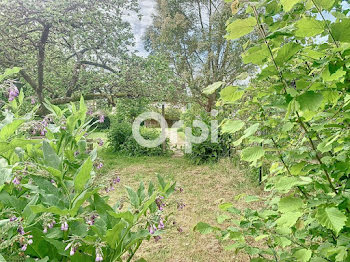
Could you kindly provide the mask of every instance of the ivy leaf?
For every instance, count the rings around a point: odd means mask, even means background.
[[[210,85],[203,90],[203,93],[207,95],[208,95],[212,94],[224,84],[224,82],[220,81],[218,82],[216,82]]]
[[[350,29],[349,31],[350,25],[350,18],[346,18],[348,19],[343,19],[341,22],[335,23],[331,25],[331,30],[333,35],[336,41],[345,42],[349,43],[350,41]]]
[[[302,46],[298,44],[291,42],[286,44],[278,51],[277,56],[275,59],[276,63],[280,66],[282,65],[294,56],[298,51],[302,49]]]
[[[226,120],[222,126],[221,131],[223,133],[231,133],[231,134],[236,132],[242,129],[244,126],[245,125],[243,121],[241,120]]]
[[[254,146],[256,147],[249,147],[242,150],[241,156],[242,160],[249,162],[253,162],[256,163],[256,161],[263,157],[265,153],[264,149],[263,148],[259,146]]]
[[[295,5],[303,0],[282,0],[280,1],[283,6],[283,10],[286,12],[289,12],[294,6]]]
[[[329,207],[331,208],[321,208],[317,209],[316,216],[317,221],[323,226],[327,228],[328,229],[333,230],[338,236],[338,234],[342,229],[345,225],[346,220],[347,222],[347,217],[338,209],[334,207]]]
[[[312,251],[310,250],[305,249],[301,249],[299,250],[294,253],[294,257],[300,262],[307,262],[311,259],[312,253]]]
[[[74,187],[76,191],[77,192],[82,192],[87,182],[90,178],[93,165],[92,160],[91,162],[90,156],[78,170],[74,178]]]
[[[297,30],[295,32],[295,36],[300,37],[312,37],[321,34],[324,30],[324,23],[321,21],[319,21],[314,18],[308,17],[304,17],[297,22],[296,25]]]
[[[234,21],[227,26],[227,30],[228,34],[225,36],[228,40],[232,40],[237,39],[252,32],[257,23],[255,18],[253,17],[248,17],[250,18],[243,19],[239,19]]]
[[[312,91],[308,91],[296,98],[299,103],[301,111],[316,111],[321,105],[323,101],[323,97],[322,94],[316,93]]]
[[[230,86],[229,86],[220,91],[220,95],[221,99],[226,103],[233,103],[243,97],[244,91],[242,91],[238,90],[238,87]]]
[[[280,200],[278,204],[278,210],[283,213],[293,212],[298,210],[303,206],[303,202],[300,198],[290,197],[285,197]]]

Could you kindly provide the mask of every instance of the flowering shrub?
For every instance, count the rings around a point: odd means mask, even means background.
[[[1,108],[4,118],[0,123],[0,232],[2,240],[0,244],[0,260],[13,261],[55,261],[130,261],[144,240],[152,237],[158,240],[166,222],[159,204],[174,191],[175,184],[167,183],[159,176],[159,187],[149,183],[147,192],[142,182],[137,191],[127,187],[129,205],[124,204],[129,209],[125,210],[120,206],[111,207],[107,202],[108,199],[99,194],[101,187],[98,183],[101,163],[98,159],[96,150],[87,151],[86,132],[93,123],[87,119],[87,111],[83,98],[78,108],[73,104],[63,110],[47,102],[46,106],[51,113],[44,126],[40,126],[45,139],[30,139],[31,132],[21,127],[33,118],[34,111],[24,116],[18,116],[13,107],[13,102],[20,106],[23,100],[23,94],[11,92],[10,103]],[[112,190],[119,186],[120,177],[115,177],[110,182],[108,190]]]

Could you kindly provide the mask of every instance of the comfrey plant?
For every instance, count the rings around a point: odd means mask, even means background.
[[[235,119],[226,119],[222,126],[226,132],[239,135],[233,145],[241,148],[241,159],[255,166],[270,166],[269,171],[263,178],[266,193],[264,198],[247,197],[247,202],[263,200],[264,204],[257,209],[250,208],[239,210],[229,203],[219,206],[226,213],[217,219],[221,222],[226,221],[232,225],[223,229],[200,223],[195,228],[203,233],[217,232],[227,244],[227,249],[246,252],[252,261],[350,261],[350,87],[350,36],[349,32],[350,24],[348,1],[334,0],[260,0],[253,1],[235,0],[232,4],[232,11],[246,17],[242,19],[233,18],[228,21],[227,38],[231,40],[242,37],[254,31],[260,35],[257,42],[248,41],[241,59],[246,63],[253,63],[261,69],[253,78],[249,87],[228,86],[221,90],[219,104],[226,110],[234,110]],[[242,196],[236,196],[237,200]]]
[[[127,187],[129,205],[124,203],[125,209],[120,206],[112,207],[107,203],[107,199],[99,194],[103,187],[98,185],[101,163],[98,159],[96,150],[88,151],[85,135],[92,123],[87,118],[87,109],[82,98],[78,109],[73,103],[68,108],[62,109],[49,103],[45,104],[51,113],[44,126],[43,139],[31,139],[31,131],[21,127],[33,118],[33,112],[23,117],[14,115],[9,109],[13,107],[9,103],[2,109],[4,117],[0,124],[0,232],[2,240],[0,244],[0,260],[5,261],[114,261],[130,261],[144,240],[153,238],[158,241],[165,227],[165,216],[158,206],[160,197],[164,201],[174,190],[175,184],[167,183],[158,176],[159,186],[155,187],[151,182],[146,190],[142,182],[137,191]],[[120,178],[116,177],[111,181],[109,190],[118,189]],[[23,99],[16,96],[11,100],[20,105]]]

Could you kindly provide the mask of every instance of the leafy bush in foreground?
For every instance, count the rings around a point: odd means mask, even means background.
[[[11,261],[85,261],[130,261],[144,240],[153,237],[157,240],[164,227],[165,219],[162,214],[163,206],[162,202],[174,189],[175,184],[166,183],[158,176],[159,184],[156,188],[151,182],[146,190],[142,182],[137,191],[127,187],[129,202],[128,210],[124,212],[121,206],[111,207],[99,193],[101,189],[98,183],[100,163],[96,151],[87,151],[85,135],[91,124],[86,118],[86,107],[82,99],[78,110],[73,103],[69,108],[62,110],[54,105],[46,104],[50,112],[51,122],[47,123],[44,140],[30,139],[26,130],[20,128],[33,118],[33,112],[23,117],[14,112],[22,103],[24,97],[22,92],[18,97],[13,99],[2,112],[5,118],[0,122],[0,232],[1,236],[0,251],[0,260]],[[114,177],[106,191],[112,190],[118,186],[120,178]]]
[[[261,72],[255,76],[250,87],[226,86],[220,93],[220,105],[238,103],[235,119],[227,119],[224,124],[225,129],[233,133],[244,129],[243,136],[232,143],[236,146],[245,144],[240,158],[253,166],[270,165],[270,173],[264,177],[267,196],[261,198],[249,196],[246,201],[264,201],[264,206],[258,209],[250,208],[239,210],[228,202],[219,206],[226,213],[217,218],[220,222],[231,221],[232,226],[222,229],[200,222],[195,229],[203,233],[218,232],[224,241],[230,242],[226,249],[246,252],[252,261],[299,261],[303,262],[350,261],[350,95],[349,91],[350,71],[350,40],[349,29],[350,24],[349,11],[340,1],[334,0],[287,1],[281,0],[253,1],[246,2],[235,0],[232,4],[233,11],[238,13],[238,6],[246,7],[247,18],[229,20],[227,39],[236,39],[251,32],[255,29],[260,33],[260,40],[256,43],[247,42],[248,48],[242,56],[245,62],[260,66]],[[333,22],[326,20],[324,15],[331,11],[334,18]]]

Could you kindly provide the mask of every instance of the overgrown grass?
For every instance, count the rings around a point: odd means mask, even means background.
[[[117,175],[121,176],[121,183],[115,191],[109,193],[111,205],[121,200],[125,195],[123,186],[127,185],[136,188],[141,181],[147,182],[151,180],[156,180],[156,173],[160,174],[168,180],[177,181],[178,186],[184,189],[183,193],[174,193],[172,201],[184,202],[186,206],[183,211],[171,210],[176,213],[172,216],[177,223],[174,227],[172,218],[167,224],[167,233],[162,236],[162,240],[156,243],[153,239],[144,243],[136,258],[144,257],[148,261],[179,261],[183,262],[192,261],[248,261],[248,258],[241,255],[236,256],[231,252],[224,251],[214,235],[201,235],[193,231],[193,227],[200,221],[205,221],[216,225],[215,214],[220,215],[218,204],[225,202],[233,202],[242,207],[242,202],[238,202],[233,198],[240,193],[251,194],[261,193],[257,183],[252,183],[246,176],[244,171],[227,159],[215,164],[201,165],[194,165],[182,157],[129,157],[118,155],[106,149],[101,149],[99,155],[104,160],[103,177],[101,181]],[[184,231],[178,232],[179,227]]]

